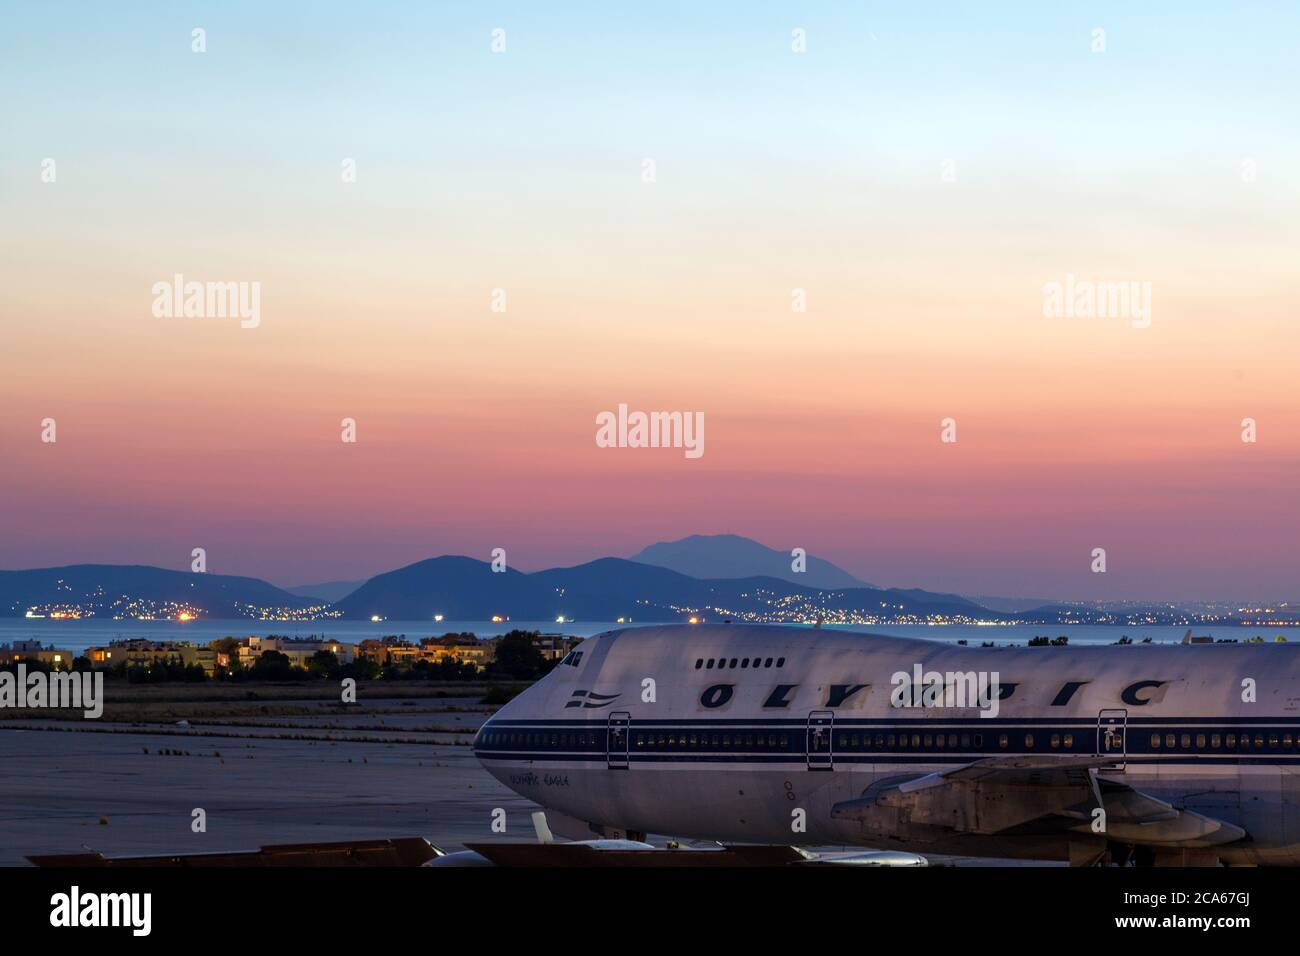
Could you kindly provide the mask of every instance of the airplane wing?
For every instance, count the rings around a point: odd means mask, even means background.
[[[958,833],[991,835],[1029,824],[1055,823],[1063,831],[1104,836],[1114,841],[1151,846],[1203,848],[1243,839],[1247,833],[1236,825],[1169,804],[1112,778],[1097,775],[1100,768],[1114,763],[1114,757],[1021,756],[988,758],[957,768],[905,781],[833,806],[832,817],[859,821],[868,833],[898,833],[920,827],[935,827]]]

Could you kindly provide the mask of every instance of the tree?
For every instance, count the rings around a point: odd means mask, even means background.
[[[232,659],[237,658],[240,642],[238,638],[232,637],[224,637],[210,642],[208,647],[218,652],[229,655]]]
[[[339,672],[339,662],[336,654],[328,650],[320,650],[313,654],[308,663],[308,670],[314,677],[332,678]]]
[[[282,653],[272,650],[267,650],[258,656],[252,668],[252,676],[257,679],[264,680],[288,680],[293,678],[293,667],[288,657]]]
[[[520,680],[534,679],[545,671],[545,660],[534,642],[538,634],[534,632],[513,630],[499,639],[496,648],[496,659],[492,669],[501,675]]]
[[[338,674],[339,678],[352,678],[358,680],[372,680],[378,677],[380,673],[380,666],[371,658],[358,656],[351,662],[339,668]]]

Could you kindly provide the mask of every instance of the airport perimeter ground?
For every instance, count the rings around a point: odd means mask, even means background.
[[[459,849],[467,842],[535,840],[530,815],[536,806],[515,795],[480,768],[469,747],[474,733],[496,707],[480,703],[487,688],[480,685],[376,682],[360,686],[357,705],[340,706],[335,685],[310,684],[170,685],[145,686],[109,683],[104,717],[87,721],[71,714],[33,719],[28,712],[4,711],[0,735],[0,866],[26,865],[27,855],[99,851],[108,856],[250,850],[269,844],[422,836],[443,849]],[[490,832],[491,813],[497,807],[507,810],[507,833]],[[206,833],[191,829],[196,807],[206,812]]]

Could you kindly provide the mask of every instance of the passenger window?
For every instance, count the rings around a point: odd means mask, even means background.
[[[1205,749],[1207,739],[1205,734],[1198,734],[1196,738],[1196,745],[1197,749]]]
[[[1181,734],[1181,746],[1184,750],[1190,748],[1191,744],[1191,738],[1190,734]]]
[[[1072,749],[1074,744],[1073,738],[1072,734],[1065,734],[1063,738],[1064,747],[1067,749]]]
[[[1008,747],[1009,742],[1008,735],[1004,734],[999,736],[999,747],[1004,748]]]
[[[703,659],[698,659],[695,663],[695,669],[701,669],[703,665]]]
[[[1220,748],[1222,741],[1221,734],[1211,734],[1211,748],[1216,749]]]
[[[706,663],[706,669],[712,669],[715,663],[714,659],[708,659]]]
[[[1161,738],[1159,734],[1151,734],[1151,749],[1159,749],[1161,745]]]
[[[1026,733],[1024,740],[1024,745],[1026,749],[1032,749],[1034,746],[1034,735],[1031,733]]]
[[[741,669],[747,669],[749,664],[749,658],[744,658],[741,662]]]
[[[1059,749],[1060,745],[1060,738],[1059,734],[1052,734],[1050,737],[1050,744],[1051,748],[1055,749]]]
[[[1166,747],[1172,749],[1176,747],[1176,738],[1174,734],[1167,734],[1165,739],[1165,743]]]
[[[767,668],[771,668],[773,665],[773,659],[769,657],[770,658],[766,658],[764,666]]]
[[[785,662],[785,657],[780,657],[782,658],[778,658],[776,665],[779,668],[783,667]]]

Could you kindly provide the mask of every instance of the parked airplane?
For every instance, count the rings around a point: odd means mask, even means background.
[[[915,639],[767,626],[721,624],[620,629],[587,639],[547,676],[494,714],[475,739],[475,752],[487,769],[512,790],[546,808],[552,828],[566,836],[643,839],[646,833],[733,842],[860,846],[937,853],[1094,863],[1300,865],[1300,649],[1292,645],[1139,645],[1096,647],[968,648]]]

